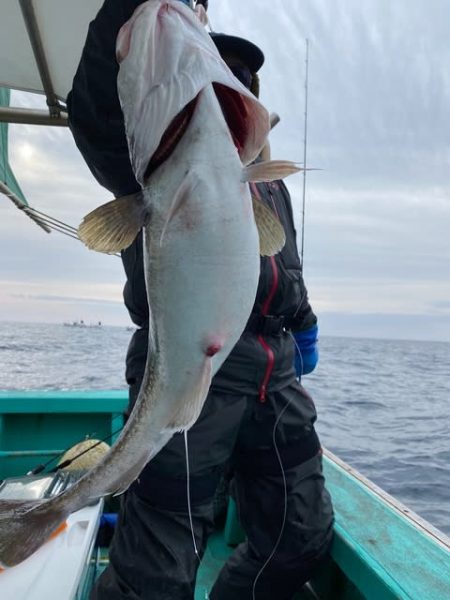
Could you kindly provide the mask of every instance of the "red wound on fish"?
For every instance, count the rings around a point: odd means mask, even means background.
[[[208,346],[205,352],[206,356],[211,357],[212,357],[219,352],[222,348],[222,344],[218,343],[213,343]]]

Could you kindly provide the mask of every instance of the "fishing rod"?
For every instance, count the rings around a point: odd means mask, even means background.
[[[48,233],[50,233],[49,227],[40,219],[36,216],[31,213],[27,213],[25,209],[29,208],[7,185],[0,181],[0,192],[10,199],[13,204],[20,210],[24,211],[39,227]]]
[[[77,229],[53,217],[34,208],[26,206],[22,210],[30,216],[32,215],[37,217],[51,229],[73,238],[79,240]]]
[[[307,160],[307,122],[308,100],[308,80],[309,58],[309,40],[306,39],[305,75],[305,100],[304,123],[304,138],[303,179],[302,213],[301,232],[301,252],[300,254],[302,267],[304,263],[303,259],[304,255],[304,240],[305,218],[306,194],[306,182]]]
[[[47,233],[55,231],[78,241],[81,241],[79,237],[77,228],[67,224],[60,220],[25,204],[5,185],[0,180],[0,192],[2,192],[14,203],[16,207],[24,213]],[[118,257],[120,258],[120,254],[116,253],[107,253],[107,254]]]
[[[7,185],[0,181],[0,192],[4,194],[17,208],[23,212],[40,227],[47,233],[51,233],[51,229],[57,230],[78,240],[77,229],[58,220],[25,204]]]

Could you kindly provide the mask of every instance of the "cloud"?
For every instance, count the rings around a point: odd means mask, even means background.
[[[108,300],[103,297],[95,298],[91,298],[79,296],[68,296],[22,293],[13,293],[8,295],[9,298],[31,301],[37,301],[54,302],[64,304],[72,304],[76,303],[85,304],[99,304],[103,306],[107,304],[117,305],[118,304],[122,305],[123,301],[119,295],[116,300]]]
[[[448,33],[450,10],[447,0],[434,0],[430,3],[382,0],[336,2],[313,0],[274,3],[268,0],[212,2],[209,11],[214,30],[248,37],[263,48],[267,60],[261,71],[262,100],[269,110],[279,112],[281,121],[271,134],[272,156],[303,161],[305,38],[310,42],[307,164],[323,169],[307,174],[305,237],[305,275],[311,301],[320,314],[343,314],[358,335],[358,323],[350,316],[380,313],[392,329],[392,337],[405,330],[401,315],[411,323],[417,319],[448,320],[450,257],[447,228],[450,221],[450,151],[447,125],[450,102],[450,44]],[[21,280],[42,287],[26,307],[53,316],[60,296],[66,309],[70,298],[85,298],[85,287],[98,284],[98,296],[87,296],[93,301],[113,302],[104,285],[117,289],[117,303],[125,277],[119,260],[86,251],[79,243],[54,234],[47,236],[0,197],[0,279],[18,285]],[[92,209],[110,199],[110,195],[98,186],[81,158],[68,130],[47,127],[11,126],[11,161],[30,204],[74,226]],[[293,199],[297,231],[301,233],[302,175],[286,180]],[[14,105],[45,107],[43,98],[14,92]],[[10,297],[8,308],[0,307],[14,315],[17,309]],[[437,336],[449,329],[432,326]],[[120,318],[127,319],[125,310]]]
[[[82,319],[86,322],[96,322],[101,321],[113,325],[129,324],[130,320],[123,304],[121,285],[92,283],[83,285],[79,284],[62,283],[51,279],[47,281],[33,282],[21,282],[4,280],[0,281],[0,308],[1,320],[35,322],[51,322],[58,323]]]
[[[423,282],[391,280],[387,279],[381,280],[371,278],[367,276],[356,279],[352,278],[331,277],[321,278],[311,277],[309,281],[309,294],[316,312],[331,312],[336,313],[340,311],[347,314],[392,314],[413,316],[419,314],[427,316],[433,316],[450,319],[450,306],[447,300],[450,296],[450,281],[443,281],[439,280]]]
[[[114,284],[104,283],[83,283],[85,284],[71,283],[66,281],[62,283],[50,278],[49,280],[30,282],[19,282],[12,280],[1,280],[1,287],[0,298],[18,298],[30,300],[72,301],[101,302],[105,302],[122,303],[122,286]]]
[[[423,314],[355,313],[345,313],[321,312],[319,316],[319,323],[320,337],[332,336],[341,337],[352,337],[384,339],[398,339],[428,341],[438,341],[447,342],[450,338],[450,321],[448,317],[428,316]]]

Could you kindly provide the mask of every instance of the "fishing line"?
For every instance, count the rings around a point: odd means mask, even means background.
[[[283,518],[282,521],[281,529],[273,549],[271,553],[256,576],[252,588],[252,599],[256,600],[256,585],[260,577],[275,554],[281,541],[282,535],[283,535],[286,522],[287,512],[287,485],[285,473],[280,453],[276,441],[276,430],[280,420],[284,413],[292,401],[289,399],[277,418],[273,428],[272,437],[274,447],[281,471],[283,480],[284,502]]]
[[[188,449],[187,430],[184,430],[185,455],[186,459],[186,466],[187,480],[186,489],[188,510],[190,526],[193,543],[194,551],[197,557],[199,564],[201,564],[201,560],[196,543],[194,529],[193,524],[191,503],[190,492],[190,475],[189,458]],[[204,600],[209,600],[209,594],[207,590],[205,590]]]
[[[289,399],[277,418],[275,422],[272,434],[272,438],[277,459],[279,463],[283,480],[284,507],[282,523],[278,537],[271,553],[256,576],[252,588],[252,600],[256,600],[256,585],[263,572],[275,554],[281,541],[286,522],[287,512],[287,485],[285,473],[280,453],[276,441],[276,430],[281,418],[291,403],[291,399]],[[303,360],[299,346],[292,332],[289,329],[288,333],[293,340],[301,361],[301,371],[303,374]],[[300,298],[296,314],[302,305],[305,294],[304,292]],[[274,199],[272,195],[271,196],[272,203],[276,211]]]
[[[186,465],[186,472],[187,476],[186,481],[186,490],[188,510],[189,519],[191,532],[193,543],[194,551],[198,559],[199,563],[201,561],[197,547],[195,537],[194,529],[193,524],[191,504],[190,489],[190,475],[189,458],[188,449],[187,430],[184,430],[183,434],[184,436],[185,451]]]

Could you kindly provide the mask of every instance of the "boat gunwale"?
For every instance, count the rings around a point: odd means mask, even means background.
[[[425,519],[420,516],[394,497],[378,486],[372,481],[363,475],[357,470],[328,450],[323,447],[323,455],[332,463],[333,463],[359,482],[374,494],[403,518],[410,522],[425,535],[429,537],[445,550],[450,552],[450,537],[435,527]]]

